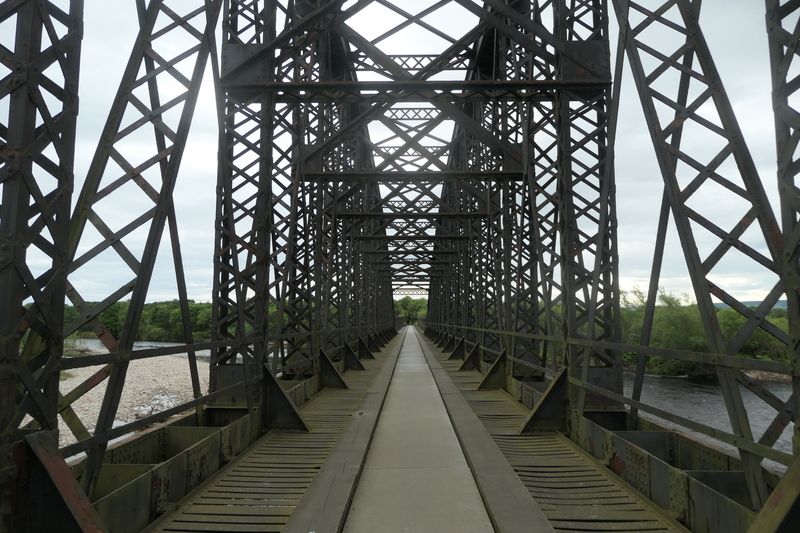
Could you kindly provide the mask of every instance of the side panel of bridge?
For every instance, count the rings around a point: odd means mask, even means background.
[[[368,359],[391,344],[400,326],[392,298],[406,294],[428,295],[425,331],[440,349],[482,375],[484,388],[502,389],[532,409],[521,431],[556,431],[587,449],[599,434],[613,443],[633,432],[661,431],[663,420],[728,447],[731,458],[699,446],[692,453],[715,461],[669,465],[708,489],[744,508],[743,515],[773,529],[797,516],[796,492],[778,502],[796,474],[800,440],[800,235],[795,61],[800,34],[794,0],[765,0],[779,179],[780,225],[723,86],[701,26],[699,0],[444,0],[411,6],[389,0],[135,0],[138,33],[86,176],[74,176],[84,4],[82,0],[8,0],[0,3],[0,400],[0,529],[33,530],[58,526],[98,530],[116,503],[134,498],[145,526],[267,432],[308,430],[302,415],[328,400],[344,413],[358,403],[328,390],[343,383],[339,371],[373,365]],[[622,342],[621,331],[619,241],[614,160],[627,155],[616,141],[622,90],[636,91],[664,186],[639,343]],[[214,115],[219,126],[210,340],[196,340],[176,199],[193,191],[180,178],[194,118],[200,113]],[[720,385],[729,429],[712,427],[643,399],[646,363],[655,357],[710,365]],[[702,352],[656,347],[654,325],[670,225],[675,231],[705,337]],[[134,420],[118,421],[132,363],[181,355],[189,385],[188,399]],[[165,259],[179,310],[181,342],[169,347],[139,347],[144,306],[153,299],[157,259]],[[755,302],[746,301],[726,272],[732,261],[768,286]],[[64,339],[80,331],[95,333],[105,352],[64,358]],[[750,369],[789,376],[792,394],[781,398],[745,373]],[[767,360],[739,354],[759,334],[778,342],[783,357]],[[752,394],[773,412],[766,432],[756,435],[744,399]],[[69,391],[60,386],[61,372],[87,369],[87,377]],[[206,75],[214,84],[215,108],[197,106]],[[637,360],[630,390],[623,388],[623,353]],[[734,326],[721,325],[715,309],[722,304],[734,312]],[[77,406],[93,392],[103,398],[88,415]],[[785,323],[767,317],[784,299],[787,307]],[[790,467],[783,483],[764,460]],[[559,436],[529,446],[571,446]],[[209,352],[208,387],[197,360]],[[700,200],[710,196],[728,207],[723,213]],[[631,88],[620,85],[625,67],[633,74]],[[598,459],[616,467],[608,445]],[[778,442],[786,431],[794,436],[791,448]],[[268,444],[266,456],[289,445]]]

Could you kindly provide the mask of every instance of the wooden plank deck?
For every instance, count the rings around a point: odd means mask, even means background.
[[[299,409],[311,430],[309,433],[281,430],[269,431],[240,456],[213,476],[152,525],[148,531],[161,532],[277,532],[283,530],[298,504],[364,400],[368,389],[403,337],[399,334],[371,360],[361,360],[367,370],[345,372],[344,377],[349,389],[324,389]]]
[[[402,338],[400,334],[373,360],[364,360],[367,371],[345,373],[349,389],[325,389],[299,409],[311,428],[310,433],[276,430],[270,431],[239,457],[203,484],[151,527],[151,531],[168,532],[275,532],[284,530],[296,508],[365,399],[368,389]],[[529,412],[502,390],[476,391],[483,375],[476,371],[457,371],[462,361],[447,361],[448,356],[420,335],[419,339],[446,371],[441,375],[450,377],[465,399],[487,432],[510,466],[508,476],[519,478],[521,493],[529,493],[556,531],[686,531],[681,525],[661,513],[658,509],[560,433],[520,435],[518,431]]]
[[[449,355],[420,335],[420,339],[446,370],[495,441],[523,483],[557,531],[629,531],[687,531],[684,527],[657,510],[654,505],[639,494],[560,433],[520,435],[519,431],[529,412],[503,390],[476,390],[483,377],[479,371],[459,371],[460,360],[448,360]]]

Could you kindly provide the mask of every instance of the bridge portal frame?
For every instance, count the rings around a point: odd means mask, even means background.
[[[506,378],[543,379],[566,367],[568,405],[574,415],[629,406],[628,423],[635,425],[639,412],[657,413],[738,448],[752,505],[758,510],[769,496],[760,461],[796,462],[800,437],[796,423],[794,456],[775,450],[774,443],[800,410],[800,321],[794,117],[792,66],[799,34],[788,26],[798,8],[791,2],[766,0],[779,166],[782,230],[777,222],[700,28],[698,0],[663,0],[654,8],[632,0],[611,0],[620,30],[614,80],[620,80],[624,58],[631,67],[665,186],[640,345],[621,343],[613,163],[620,84],[611,85],[607,2],[599,0],[449,2],[477,16],[479,23],[439,54],[391,55],[346,25],[347,18],[371,2],[292,2],[273,0],[198,0],[180,5],[170,0],[137,0],[140,31],[75,209],[71,211],[83,1],[24,0],[5,4],[0,17],[16,22],[14,50],[4,48],[3,102],[10,107],[3,133],[0,282],[9,289],[0,303],[0,428],[4,455],[26,432],[57,431],[59,415],[79,441],[61,450],[64,455],[88,452],[80,483],[91,496],[110,440],[174,414],[192,409],[202,425],[207,404],[237,397],[236,388],[245,387],[244,404],[270,421],[265,403],[275,376],[318,378],[320,352],[339,353],[377,342],[396,326],[391,296],[401,292],[429,291],[428,329],[453,342],[461,338],[488,363],[503,355],[511,361]],[[173,195],[206,67],[216,83],[221,154],[215,231],[213,340],[194,342]],[[646,359],[653,356],[681,358],[715,365],[733,431],[724,433],[640,402]],[[660,349],[650,346],[666,231],[674,219],[711,352],[702,353]],[[194,400],[119,428],[113,426],[131,360],[186,352]],[[176,349],[135,350],[133,346],[163,235],[168,234],[185,341]],[[714,268],[736,253],[774,279],[774,287],[753,310],[712,279]],[[105,289],[101,302],[87,302],[71,280],[107,252],[132,273],[129,282]],[[729,230],[690,204],[692,195],[711,182],[745,204],[737,225]],[[113,227],[98,209],[130,186],[153,202],[122,227]],[[737,351],[759,330],[787,344],[789,363],[736,358]],[[63,338],[88,324],[110,353],[63,360]],[[756,441],[743,403],[741,385],[776,409],[769,430]],[[783,402],[742,372],[754,368],[791,375],[794,395]],[[76,415],[70,405],[106,381],[103,404],[94,426]],[[102,368],[73,391],[58,393],[58,370],[101,364]],[[710,158],[683,142],[690,125],[723,142]],[[744,324],[727,339],[715,317],[715,298],[744,317]],[[620,355],[625,350],[639,354],[632,396],[622,396]],[[202,392],[194,353],[212,349],[211,391]],[[119,336],[112,335],[100,314],[129,297]],[[784,294],[788,301],[789,331],[782,331],[765,317]],[[417,249],[438,267],[419,269],[379,257],[420,257]],[[149,156],[141,161],[125,142],[147,131]],[[697,234],[702,228],[720,241],[710,252],[697,249]],[[466,82],[433,81],[428,78],[445,70],[466,73]],[[382,142],[373,141],[369,124],[378,121],[393,134]],[[62,328],[65,298],[81,312],[79,318]],[[451,139],[437,139],[434,131],[446,121],[453,124]],[[440,34],[419,15],[400,13],[407,20]],[[177,55],[164,43],[180,32],[183,46]],[[658,84],[667,72],[680,81],[667,89]],[[658,41],[656,28],[668,28],[672,42]],[[385,77],[378,83],[358,79],[366,71]],[[136,232],[145,236],[142,248],[129,244]],[[698,112],[702,104],[713,108],[713,121]],[[696,172],[688,186],[683,179],[686,166]],[[224,41],[217,43],[216,27],[222,20]],[[388,216],[414,209],[419,217]],[[180,88],[166,91],[164,79]]]

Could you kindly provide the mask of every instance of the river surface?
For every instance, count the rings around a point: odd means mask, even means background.
[[[696,381],[678,377],[649,376],[645,378],[641,401],[646,404],[675,413],[684,417],[730,433],[731,427],[719,385],[712,381]],[[744,387],[740,386],[745,405],[756,442],[770,425],[776,414],[774,409]],[[765,382],[764,387],[785,402],[791,395],[791,383],[783,383]],[[792,426],[790,423],[775,446],[776,449],[790,453],[792,449],[791,437]],[[632,375],[625,375],[625,393],[629,398],[632,390]],[[707,437],[698,437],[702,441],[708,441]]]
[[[643,403],[673,412],[689,419],[729,432],[731,428],[719,385],[709,381],[695,381],[679,377],[669,377],[649,376],[645,378],[642,399]],[[744,387],[741,388],[745,405],[756,440],[760,437],[775,417],[776,411]],[[77,349],[93,353],[104,353],[105,351],[99,339],[78,339],[74,341]],[[791,383],[768,383],[763,385],[779,398],[785,401],[791,394]],[[776,449],[792,453],[791,435],[793,426],[789,425],[776,444]],[[146,349],[175,346],[180,344],[167,342],[142,341],[134,343],[134,349]],[[632,375],[625,374],[625,395],[630,397],[632,386]],[[210,350],[197,351],[198,358],[210,359]],[[701,441],[718,443],[704,436],[691,433]],[[666,426],[675,427],[671,423],[664,421]]]

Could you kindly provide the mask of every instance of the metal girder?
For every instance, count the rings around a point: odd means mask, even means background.
[[[394,213],[390,212],[379,212],[349,213],[345,212],[336,214],[338,218],[368,219],[368,218],[391,219],[428,219],[451,218],[481,218],[486,216],[486,213],[476,212],[439,212],[417,213],[398,212]]]
[[[429,292],[427,288],[396,288],[393,290],[393,294],[403,296],[427,296]]]
[[[766,314],[775,304],[782,293],[782,273],[780,269],[781,234],[753,162],[699,25],[699,4],[684,0],[661,2],[656,8],[625,0],[616,0],[614,4],[621,27],[626,28],[625,47],[653,142],[665,187],[665,197],[676,225],[709,345],[720,353],[737,353],[742,345],[760,327],[779,337],[784,336],[766,323]],[[726,256],[734,253],[747,260],[750,265],[767,275],[774,274],[777,286],[754,311],[747,308],[720,283],[712,281],[714,270]],[[729,231],[691,206],[690,200],[701,188],[719,190],[718,199],[727,196],[741,202],[740,222]],[[716,367],[733,433],[749,442],[754,439],[734,370]],[[742,448],[741,453],[752,505],[759,508],[769,495],[758,458]],[[746,322],[732,339],[725,339],[717,320],[714,296],[745,316]],[[688,126],[703,129],[713,150],[709,154],[673,141]],[[649,43],[667,16],[671,10],[669,24],[671,41],[659,37],[660,52],[657,66],[645,68],[641,55],[652,48]],[[689,74],[688,86],[679,84],[666,89],[656,84],[659,78],[674,72]],[[695,235],[700,230],[716,236],[718,244],[709,252],[700,253]],[[741,237],[751,225],[758,234],[766,254],[752,246]],[[682,184],[678,177],[689,173],[692,177],[688,185]],[[698,115],[697,110],[704,103],[711,114]],[[666,106],[673,114],[660,113],[657,104]],[[726,161],[734,161],[736,166],[725,165]],[[691,98],[686,99],[685,91],[691,91]],[[662,216],[661,225],[666,224],[668,219]]]
[[[272,378],[319,378],[320,357],[383,336],[395,327],[393,295],[427,295],[427,328],[443,338],[458,339],[485,360],[504,357],[497,377],[539,381],[564,368],[570,417],[599,410],[626,414],[629,427],[636,430],[639,411],[650,412],[738,448],[753,509],[768,500],[762,458],[788,462],[788,454],[773,448],[786,427],[795,421],[795,457],[800,451],[797,415],[800,410],[800,213],[796,180],[800,139],[794,70],[800,37],[795,0],[766,0],[776,126],[782,229],[778,225],[703,36],[696,0],[612,0],[621,33],[612,84],[606,0],[440,0],[413,12],[399,1],[233,0],[218,0],[137,0],[139,32],[82,190],[70,219],[82,1],[13,0],[0,6],[0,22],[14,22],[13,50],[1,47],[3,102],[0,228],[0,450],[26,432],[57,429],[60,416],[74,438],[63,454],[87,452],[80,483],[92,495],[109,440],[191,409],[204,424],[204,404],[225,401],[243,386],[242,406],[261,413],[263,429],[269,426],[269,396],[279,389]],[[627,56],[665,187],[639,346],[622,344],[614,160],[621,77]],[[178,177],[203,76],[210,62],[220,130],[214,253],[212,341],[194,342],[175,202]],[[648,356],[715,364],[733,432],[721,432],[641,401]],[[669,219],[673,218],[711,353],[698,353],[651,346]],[[132,361],[186,352],[193,399],[182,405],[113,427]],[[134,348],[162,240],[168,234],[183,337],[178,348]],[[773,284],[753,309],[717,273],[734,255]],[[62,360],[63,337],[89,325],[109,352]],[[786,344],[789,362],[748,359],[736,355],[760,331]],[[791,374],[794,395],[782,400],[741,371],[750,367]],[[767,430],[756,440],[742,398],[743,386],[776,412]],[[102,283],[101,296],[89,299],[82,287],[97,265],[109,260],[127,277],[119,283]],[[401,21],[371,38],[353,19],[371,6]],[[431,34],[440,45],[420,54],[394,49],[408,27]],[[430,20],[444,6],[475,21],[458,36],[444,31]],[[72,405],[100,385],[106,386],[97,419],[81,420]],[[693,201],[708,189],[731,201],[733,222],[717,220],[713,208]],[[58,370],[100,366],[71,392],[59,393]],[[631,397],[623,395],[620,356],[638,354]],[[716,318],[718,300],[740,315],[742,321],[727,338]],[[126,299],[120,334],[116,339],[99,315]],[[194,353],[211,349],[210,392],[204,395]],[[784,295],[788,301],[788,332],[766,317]],[[78,318],[63,327],[65,295],[78,310]],[[703,133],[704,147],[694,144],[687,131]],[[221,61],[215,39],[222,13]],[[0,515],[6,524],[10,513],[3,500]]]
[[[439,235],[418,234],[414,235],[372,235],[356,237],[356,240],[387,241],[407,242],[430,241],[439,241],[443,240],[448,241],[467,240],[468,237],[461,235]]]
[[[375,261],[373,264],[405,265],[428,265],[437,264],[448,265],[452,265],[452,261],[443,261],[421,260],[412,261],[398,260],[387,259]]]
[[[367,255],[393,255],[397,254],[405,256],[412,255],[441,255],[458,254],[459,252],[455,250],[432,249],[426,248],[396,248],[398,249],[378,250],[369,250],[363,253]]]
[[[522,172],[508,171],[475,171],[471,170],[459,171],[438,170],[416,171],[408,171],[400,170],[395,171],[325,172],[307,172],[304,176],[306,180],[315,181],[348,181],[352,180],[373,181],[384,183],[402,183],[414,181],[428,182],[435,181],[460,180],[481,180],[494,181],[499,179],[522,180]]]
[[[609,163],[609,118],[610,90],[584,95],[560,95],[553,104],[554,123],[558,133],[558,149],[557,194],[559,207],[558,226],[561,242],[561,300],[566,336],[617,341],[621,333],[619,305],[618,270],[616,251],[616,221],[614,205],[614,169]],[[558,36],[577,50],[602,50],[603,56],[608,56],[607,16],[602,2],[571,2],[562,5],[556,15]],[[616,392],[621,393],[622,365],[617,355],[568,345],[565,353],[570,375],[587,382],[592,367],[603,368],[614,377],[609,381],[617,383]],[[571,408],[581,412],[592,407],[586,405],[586,390],[572,391]],[[564,76],[575,66],[563,56],[557,67],[557,75]],[[610,70],[597,75],[610,77]]]
[[[783,275],[789,320],[789,339],[793,368],[793,381],[794,413],[800,413],[800,191],[796,182],[800,169],[798,151],[800,144],[800,125],[798,121],[798,108],[793,98],[798,92],[797,76],[792,74],[792,68],[797,65],[800,51],[800,27],[790,21],[800,8],[800,3],[776,0],[766,0],[767,21],[773,89],[772,93],[776,132],[778,164],[778,188],[780,196],[783,237],[783,251],[780,266]],[[800,456],[800,425],[794,424],[794,454]],[[776,417],[776,434],[784,428],[788,420],[779,421]]]
[[[173,193],[196,105],[201,81],[213,47],[213,33],[222,2],[198,1],[190,5],[164,1],[138,2],[140,30],[102,136],[74,211],[70,232],[71,279],[81,275],[80,267],[85,268],[103,251],[111,249],[131,272],[131,282],[110,291],[101,304],[92,307],[81,297],[75,285],[68,286],[67,296],[82,313],[82,320],[69,326],[67,334],[87,323],[91,324],[109,349],[130,350],[137,336],[142,309],[147,297],[155,263],[165,228],[169,231],[187,346],[193,345],[188,318],[187,297],[173,202]],[[153,203],[129,226],[118,232],[112,232],[99,213],[116,194],[142,194]],[[125,384],[128,363],[122,360],[111,368],[103,401],[94,431],[95,436],[111,430]],[[107,307],[129,295],[130,299],[119,340],[111,339],[97,317]],[[81,481],[85,490],[92,494],[107,442],[94,440],[88,449],[86,466]],[[151,129],[154,134],[147,159],[124,143],[125,137]],[[133,252],[126,239],[135,228],[147,232],[146,244],[139,254]],[[90,238],[87,224],[104,237],[100,244],[81,255],[76,255],[82,240]],[[164,102],[158,89],[168,79],[177,84],[181,92]],[[189,365],[196,397],[201,396],[193,350],[189,346]],[[184,52],[174,55],[175,38],[181,38]],[[137,119],[130,124],[124,123],[126,114],[136,113]],[[189,69],[176,65],[188,58]],[[166,119],[167,111],[171,111],[176,118]]]
[[[26,415],[32,416],[38,428],[57,430],[58,373],[63,351],[64,294],[68,264],[63,250],[67,249],[70,204],[74,181],[75,130],[78,111],[78,86],[83,14],[83,2],[71,1],[65,11],[55,3],[26,1],[9,4],[2,14],[2,21],[13,27],[12,49],[1,46],[3,68],[10,72],[1,81],[0,102],[6,111],[0,125],[0,153],[2,157],[0,180],[2,199],[0,206],[0,284],[3,288],[0,300],[0,447],[16,440],[20,423]],[[5,523],[7,510],[5,501],[0,507],[0,518]],[[27,338],[22,349],[19,342],[27,332]]]

